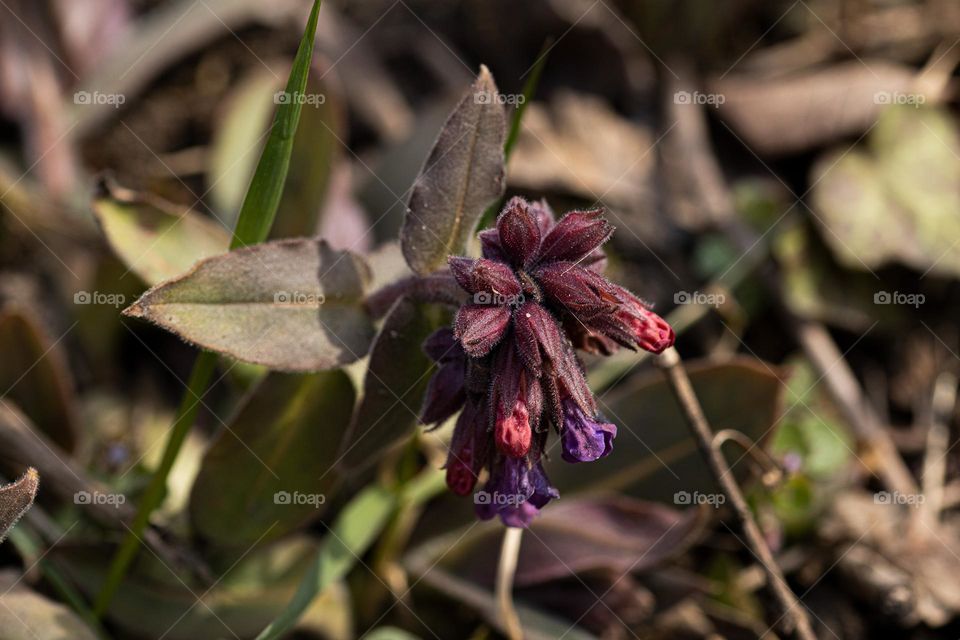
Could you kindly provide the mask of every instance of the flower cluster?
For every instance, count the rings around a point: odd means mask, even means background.
[[[573,463],[593,461],[610,453],[617,429],[601,417],[575,349],[608,355],[621,346],[659,353],[673,344],[675,332],[637,297],[602,276],[606,261],[601,247],[614,231],[598,210],[569,212],[557,222],[545,202],[533,203],[513,197],[499,216],[495,228],[480,232],[482,258],[449,257],[449,268],[457,282],[472,297],[458,309],[453,328],[442,328],[426,339],[424,350],[439,366],[429,384],[421,416],[422,423],[438,425],[459,411],[446,468],[447,486],[460,496],[472,493],[484,469],[488,473],[485,485],[475,501],[479,517],[486,519],[499,515],[507,526],[526,526],[548,501],[559,496],[541,467],[550,425],[559,433],[563,460]]]

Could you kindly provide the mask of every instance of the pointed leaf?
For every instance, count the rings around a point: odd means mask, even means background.
[[[39,475],[35,469],[29,468],[25,474],[17,481],[4,486],[0,487],[0,543],[4,540],[8,532],[32,505],[39,487]]]
[[[449,318],[434,305],[417,304],[401,298],[388,314],[371,348],[371,356],[365,380],[363,397],[343,443],[341,465],[346,469],[362,468],[375,462],[382,452],[410,435],[417,423],[426,387],[433,369],[432,364],[422,350],[422,344],[425,338]]]
[[[463,253],[480,217],[487,205],[502,194],[504,189],[504,159],[505,115],[497,97],[497,88],[487,67],[482,67],[479,76],[451,114],[443,128],[413,188],[401,234],[404,255],[413,270],[424,275],[445,265],[448,255]]]
[[[354,389],[346,374],[339,370],[307,375],[271,373],[249,395],[235,416],[220,433],[206,454],[191,493],[190,506],[191,521],[199,534],[220,546],[245,546],[284,535],[323,513],[329,491],[336,478],[331,468],[354,407]]]
[[[112,249],[124,264],[150,286],[182,274],[198,260],[223,253],[227,250],[231,235],[220,223],[203,216],[194,211],[145,194],[137,194],[124,190],[112,189],[92,202],[94,213]]]
[[[317,23],[322,0],[315,0],[296,54],[285,89],[286,100],[278,105],[267,142],[258,162],[242,205],[231,244],[231,249],[263,242],[269,235],[283,191],[290,163],[296,133],[300,119],[310,66],[313,55]]]
[[[374,334],[373,324],[363,307],[364,287],[369,278],[369,270],[360,257],[350,253],[332,250],[322,239],[296,239],[275,241],[235,251],[200,262],[184,275],[151,288],[133,305],[124,311],[125,315],[147,319],[202,347],[223,353],[245,361],[287,371],[310,371],[334,368],[365,356]]]

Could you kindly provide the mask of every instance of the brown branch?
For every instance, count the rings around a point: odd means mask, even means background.
[[[805,610],[795,595],[789,588],[779,567],[748,507],[746,500],[730,468],[716,443],[715,436],[708,423],[676,349],[672,347],[658,357],[657,362],[664,370],[670,386],[692,433],[713,475],[731,503],[746,539],[746,543],[765,570],[771,592],[781,606],[783,619],[788,632],[793,633],[802,640],[817,640]]]

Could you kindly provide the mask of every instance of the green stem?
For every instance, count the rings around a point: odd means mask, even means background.
[[[138,550],[145,529],[153,512],[161,503],[166,493],[166,482],[169,474],[199,410],[203,396],[212,376],[217,360],[216,354],[209,352],[201,352],[194,364],[188,384],[188,388],[181,401],[159,466],[154,473],[147,489],[141,500],[132,525],[119,550],[114,557],[104,584],[97,598],[94,608],[95,615],[101,617],[109,605]]]

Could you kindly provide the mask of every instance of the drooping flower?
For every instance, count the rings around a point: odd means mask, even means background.
[[[453,492],[464,495],[472,491],[484,469],[489,474],[483,491],[491,500],[476,503],[479,517],[499,515],[507,526],[525,526],[557,493],[547,479],[540,461],[546,452],[548,425],[559,432],[563,459],[569,462],[591,462],[610,453],[617,428],[601,419],[575,348],[608,355],[623,347],[660,353],[674,343],[674,331],[635,295],[602,276],[606,261],[602,248],[614,229],[602,216],[602,210],[572,211],[556,222],[546,202],[532,203],[516,197],[507,203],[494,228],[480,232],[482,258],[450,257],[447,263],[455,280],[471,297],[457,312],[452,329],[440,329],[427,340],[423,348],[439,366],[429,385],[420,419],[426,424],[439,424],[464,407],[456,425],[447,466],[447,480]]]

